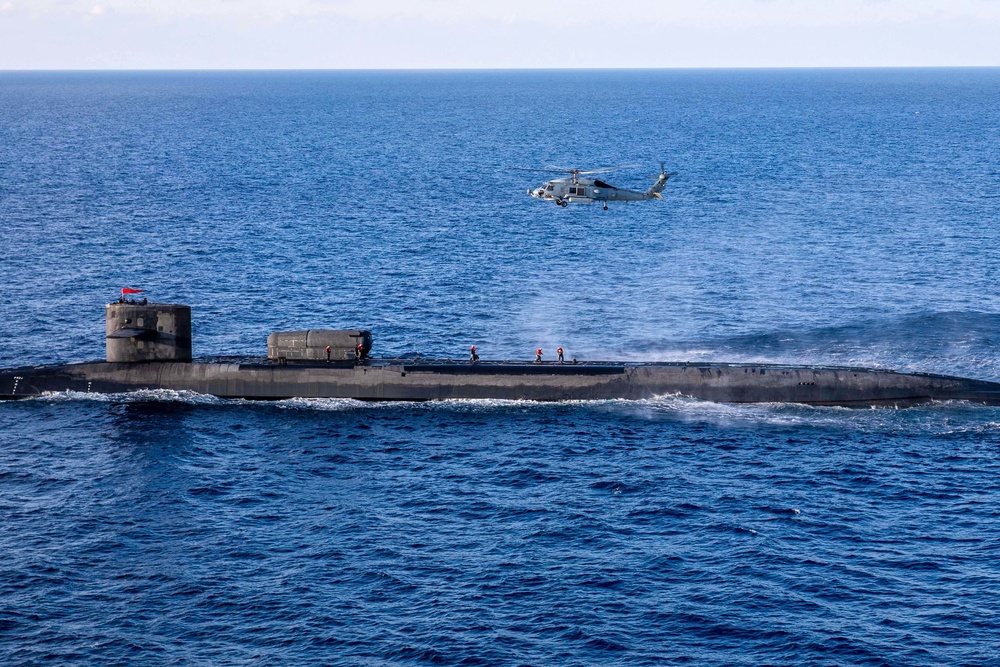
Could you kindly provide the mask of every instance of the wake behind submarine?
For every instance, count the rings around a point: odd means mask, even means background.
[[[0,399],[17,399],[59,392],[120,393],[160,389],[195,392],[225,398],[272,400],[295,398],[343,398],[370,401],[417,401],[463,399],[490,399],[547,401],[639,399],[676,395],[717,402],[740,403],[786,403],[864,407],[902,407],[935,401],[960,400],[1000,406],[1000,383],[938,375],[865,368],[763,364],[610,361],[577,363],[498,361],[455,362],[451,360],[371,359],[372,334],[365,330],[318,330],[275,332],[268,337],[266,358],[192,360],[191,309],[185,305],[128,301],[123,298],[106,306],[106,361],[0,370]]]

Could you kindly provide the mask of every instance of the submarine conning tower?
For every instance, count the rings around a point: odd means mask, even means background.
[[[121,301],[106,304],[106,357],[108,362],[176,361],[186,362],[192,360],[191,309],[185,305]]]

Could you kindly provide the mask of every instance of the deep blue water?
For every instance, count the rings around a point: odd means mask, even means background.
[[[271,330],[314,327],[370,327],[378,354],[462,356],[473,342],[485,358],[529,358],[536,346],[582,358],[697,359],[856,364],[1000,379],[1000,69],[975,70],[314,73],[0,73],[0,366],[101,358],[104,306],[124,286],[148,288],[153,298],[193,305],[196,354],[261,354]],[[0,405],[0,664],[397,664],[1000,665],[1000,409],[948,403],[899,411],[712,404],[671,397],[649,401],[552,404],[471,402],[407,405],[304,400],[265,404],[158,392],[98,398],[64,395]],[[659,203],[559,208],[524,194],[543,179],[515,167],[645,165],[607,176],[611,183],[646,189],[661,160],[678,174]]]

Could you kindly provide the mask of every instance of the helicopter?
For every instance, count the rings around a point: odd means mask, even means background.
[[[661,172],[655,176],[656,182],[645,192],[615,187],[599,179],[581,178],[581,176],[604,173],[617,170],[636,167],[640,165],[629,165],[588,170],[571,169],[547,165],[548,169],[523,169],[527,171],[568,174],[570,178],[559,178],[548,181],[537,188],[527,190],[527,194],[536,198],[552,201],[565,208],[569,203],[584,203],[603,202],[603,210],[608,210],[608,202],[623,202],[662,199],[661,192],[669,178],[676,175],[676,172],[665,172],[664,163],[661,163]]]

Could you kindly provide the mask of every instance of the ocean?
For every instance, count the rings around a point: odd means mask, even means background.
[[[536,347],[581,359],[698,360],[860,365],[1000,380],[1000,69],[303,72],[3,72],[0,80],[0,367],[98,359],[104,355],[103,308],[123,287],[142,288],[151,299],[192,305],[195,355],[264,355],[268,332],[304,328],[368,328],[374,333],[373,355],[465,358],[474,343],[483,359],[532,359]],[[171,392],[102,396],[63,394],[0,404],[0,664],[203,665],[660,665],[1000,665],[1000,409],[951,402],[901,410],[715,404],[678,397],[556,404],[479,401],[403,404],[311,399],[258,403]],[[560,208],[525,194],[551,176],[526,169],[642,164],[601,176],[614,185],[646,190],[662,163],[673,172],[662,201]]]

